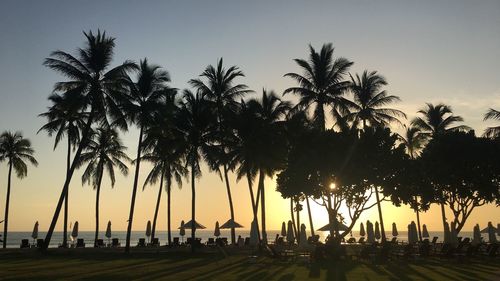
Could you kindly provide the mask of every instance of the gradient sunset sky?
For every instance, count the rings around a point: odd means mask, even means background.
[[[238,65],[247,76],[237,81],[260,93],[262,88],[272,89],[279,93],[293,84],[292,80],[282,77],[284,73],[301,71],[291,59],[308,57],[308,43],[319,49],[323,43],[332,42],[335,47],[334,56],[343,56],[355,62],[351,73],[377,69],[389,82],[387,90],[403,100],[394,106],[404,111],[412,118],[425,102],[443,102],[452,106],[455,113],[464,117],[465,123],[481,134],[488,123],[481,121],[488,107],[500,109],[500,1],[370,1],[121,1],[0,1],[0,9],[0,130],[19,130],[32,141],[39,164],[38,168],[29,167],[28,177],[22,180],[13,179],[9,225],[11,231],[31,230],[35,221],[39,220],[41,231],[47,229],[63,184],[65,172],[65,142],[53,152],[53,140],[43,132],[35,134],[46,120],[36,116],[45,111],[49,103],[47,99],[55,82],[65,80],[62,76],[42,66],[43,59],[56,49],[73,52],[84,43],[83,31],[102,29],[116,39],[114,65],[129,59],[137,61],[145,57],[151,62],[165,67],[171,74],[173,88],[186,88],[188,80],[200,74],[208,64],[215,64],[219,57],[223,57],[225,65]],[[225,187],[217,175],[205,170],[197,186],[197,219],[211,229],[217,219],[221,223],[230,218]],[[125,230],[128,216],[133,177],[119,177],[113,190],[108,179],[104,179],[101,195],[101,230],[110,219],[115,230]],[[94,226],[95,193],[90,186],[82,186],[79,172],[74,176],[70,190],[70,221],[79,220],[81,230],[92,230]],[[274,181],[268,178],[266,185],[268,229],[278,229],[283,221],[289,220],[289,202],[276,193]],[[152,219],[158,186],[150,186],[138,193],[133,229],[144,230],[148,219]],[[249,229],[251,218],[251,208],[247,185],[243,182],[235,184],[235,177],[231,175],[236,220]],[[184,189],[173,188],[173,226],[190,219],[190,187],[184,182]],[[416,217],[408,207],[396,208],[387,203],[383,208],[387,230],[393,221],[402,228]],[[463,230],[471,231],[474,223],[484,226],[490,220],[496,223],[500,220],[498,209],[491,205],[477,208]],[[434,207],[420,218],[430,229],[441,230],[439,209]],[[0,215],[3,219],[7,178],[7,167],[3,162],[0,166]],[[135,127],[121,135],[131,157],[135,154],[138,133]],[[319,228],[328,221],[323,207],[314,207],[315,225]],[[164,199],[160,210],[158,229],[166,230],[166,203]],[[374,207],[360,219],[376,220],[377,211]],[[144,164],[141,168],[141,185],[150,166]],[[301,219],[304,223],[308,215],[304,211]]]

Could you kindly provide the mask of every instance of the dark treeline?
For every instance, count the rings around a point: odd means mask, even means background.
[[[96,244],[99,230],[99,195],[102,179],[106,174],[114,185],[116,168],[124,175],[128,174],[127,161],[135,165],[125,251],[129,251],[136,196],[138,186],[158,185],[158,195],[153,214],[152,234],[155,238],[156,222],[163,191],[167,194],[167,210],[168,243],[171,244],[171,191],[175,181],[179,187],[184,176],[190,182],[192,195],[192,221],[196,219],[196,179],[202,176],[200,165],[205,162],[211,170],[219,175],[227,191],[231,230],[231,242],[235,243],[235,217],[229,172],[247,182],[253,216],[252,225],[257,227],[262,242],[267,243],[266,223],[265,178],[277,175],[277,189],[284,198],[289,198],[292,219],[296,214],[295,229],[299,229],[302,204],[306,203],[312,235],[314,230],[310,207],[310,199],[324,206],[329,218],[332,238],[338,242],[351,230],[363,212],[377,205],[383,241],[385,235],[381,202],[388,199],[396,205],[409,204],[417,213],[427,210],[431,204],[441,204],[443,224],[448,224],[444,208],[451,208],[453,215],[452,222],[460,231],[474,208],[489,203],[500,204],[500,127],[488,128],[483,137],[477,137],[469,127],[460,124],[463,118],[453,115],[450,106],[427,104],[406,127],[406,114],[389,106],[400,99],[384,91],[388,81],[376,71],[350,74],[351,60],[333,55],[334,49],[331,44],[324,44],[319,52],[310,46],[308,59],[294,59],[301,71],[284,74],[296,84],[282,93],[299,97],[298,104],[283,100],[274,91],[263,89],[254,99],[247,96],[252,90],[240,82],[245,76],[237,66],[225,67],[221,58],[215,66],[210,65],[196,78],[189,81],[190,89],[181,90],[170,87],[170,75],[166,70],[144,58],[137,63],[129,60],[113,67],[114,39],[99,31],[84,33],[87,42],[74,55],[56,50],[44,62],[45,66],[65,76],[67,80],[55,83],[48,111],[40,115],[48,122],[40,129],[55,137],[54,149],[65,137],[67,142],[66,177],[45,241],[48,246],[60,214],[64,210],[64,237],[63,246],[67,246],[68,189],[75,170],[84,167],[82,183],[91,185],[96,191]],[[30,143],[20,135],[6,132],[0,139],[0,159],[9,162],[9,192],[12,167],[21,178],[27,174],[24,159],[36,164]],[[127,156],[118,132],[126,132],[131,125],[138,128],[137,154],[133,161]],[[151,162],[152,168],[143,184],[138,182],[141,161]],[[390,130],[391,125],[405,126],[405,134],[399,135]],[[485,115],[486,119],[500,119],[500,113],[492,109]],[[5,213],[4,248],[7,235],[9,194]],[[339,232],[340,223],[348,223],[348,231]],[[191,236],[194,240],[196,229],[192,222]],[[348,214],[339,211],[342,206],[348,207]],[[327,119],[334,120],[329,128]]]

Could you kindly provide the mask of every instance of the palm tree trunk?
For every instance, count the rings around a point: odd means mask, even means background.
[[[315,234],[313,224],[312,216],[310,206],[309,199],[306,195],[306,201],[308,212],[309,221],[310,225],[311,232],[311,236],[314,236]]]
[[[378,209],[380,222],[381,234],[382,242],[385,242],[386,240],[385,230],[383,221],[383,217],[382,213],[381,204],[379,197],[378,187],[376,186],[374,186],[377,203],[377,207]]]
[[[8,223],[9,207],[10,199],[11,179],[12,165],[12,161],[13,160],[9,159],[9,163],[8,180],[7,190],[6,201],[5,211],[4,226],[3,246],[4,250],[6,248],[8,231]]]
[[[325,131],[325,120],[324,107],[323,103],[317,103],[317,105],[315,109],[314,117],[314,121],[313,122],[315,123],[316,127],[322,131]]]
[[[300,213],[299,200],[297,197],[296,207],[297,223],[296,227],[296,231],[297,243],[300,243],[300,233],[301,229],[300,218]]]
[[[138,181],[140,164],[143,133],[143,126],[141,126],[139,136],[137,151],[136,165],[132,195],[131,202],[127,231],[126,241],[125,252],[129,254],[130,248],[130,244],[132,225],[134,212],[135,202],[137,190]]]
[[[192,213],[191,240],[191,252],[194,253],[195,251],[195,234],[196,228],[195,211],[195,199],[196,195],[195,186],[195,170],[194,172],[195,167],[194,160],[192,164],[191,162],[191,179],[192,199]]]
[[[160,181],[160,185],[158,193],[157,201],[153,219],[152,229],[151,238],[151,242],[155,237],[156,223],[157,221],[158,213],[161,200],[163,185],[164,174],[162,171]]]
[[[68,203],[69,192],[67,192],[64,201],[64,210],[63,237],[63,241],[62,245],[65,249],[67,246],[67,232],[68,212]],[[71,153],[71,140],[68,134],[68,141],[67,160],[67,164],[66,177],[68,177],[71,163],[70,161]]]
[[[95,113],[93,108],[88,118],[86,123],[85,128],[82,134],[82,138],[79,145],[74,157],[72,164],[67,176],[60,196],[50,225],[44,241],[43,250],[47,249],[50,243],[52,236],[54,230],[62,207],[63,202],[67,195],[72,176],[76,167],[77,160],[80,158],[81,153],[83,149],[87,144],[91,127],[94,117]]]
[[[96,193],[96,204],[95,208],[96,220],[95,232],[94,247],[98,247],[98,241],[97,243],[98,238],[99,228],[99,206],[100,190],[102,181],[103,173],[103,166],[101,163],[100,168],[100,173],[97,186]]]
[[[171,233],[171,179],[170,175],[167,175],[167,223],[168,241],[168,245],[170,245],[172,244]]]
[[[296,238],[297,236],[297,230],[295,221],[294,212],[294,201],[292,196],[290,199],[290,212],[294,235]]]
[[[235,222],[234,217],[234,211],[231,193],[228,176],[228,172],[227,167],[228,166],[224,165],[224,175],[227,191],[230,209],[230,213],[231,219],[233,222],[234,223]],[[232,227],[231,228],[231,242],[234,246],[236,243],[235,230],[234,226]]]
[[[417,199],[418,199],[417,196],[415,196],[416,208],[415,207],[417,221],[418,233],[420,242],[422,242],[422,237],[420,221],[419,212],[417,202],[418,202]]]
[[[261,210],[262,236],[262,240],[264,244],[267,244],[267,238],[266,225],[265,214],[266,216],[265,207],[265,199],[264,180],[265,176],[262,170],[260,170],[259,173],[259,188],[261,191],[261,195],[260,193],[261,199]]]
[[[248,183],[251,200],[253,213],[253,218],[256,223],[257,229],[258,239],[260,242],[261,238],[260,231],[259,232],[258,215],[258,203],[255,202],[255,201],[252,184],[251,179],[251,177],[249,173],[247,173],[247,181]]]

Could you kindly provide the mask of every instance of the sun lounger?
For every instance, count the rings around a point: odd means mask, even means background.
[[[20,248],[30,248],[29,241],[29,239],[22,239],[21,241]]]
[[[245,246],[249,246],[250,244],[250,237],[246,237],[244,243]]]
[[[358,241],[359,244],[364,244],[365,242],[365,237],[361,237]]]
[[[356,239],[353,237],[349,238],[347,241],[347,243],[352,244],[352,243],[356,243]]]
[[[105,245],[103,239],[97,239],[97,242],[95,246],[99,248],[104,247],[105,247]]]
[[[159,238],[153,238],[150,244],[151,247],[159,247],[160,245]]]
[[[173,240],[173,246],[180,246],[179,237],[174,237]]]
[[[208,238],[208,241],[206,243],[207,246],[213,246],[217,245],[215,243],[215,239],[213,238]]]
[[[80,239],[77,239],[76,249],[77,248],[85,248],[85,246],[84,239],[79,238]]]
[[[146,247],[146,245],[145,238],[139,238],[139,240],[137,246],[138,247]]]
[[[397,244],[397,237],[393,237],[391,241],[390,242],[390,243],[395,244]]]
[[[112,241],[111,247],[120,247],[120,243],[118,238],[113,238]]]
[[[36,242],[37,240],[36,244],[36,248],[42,248],[44,245],[44,241],[45,243],[44,239],[37,239]]]

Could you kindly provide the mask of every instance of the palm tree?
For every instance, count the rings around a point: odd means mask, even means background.
[[[67,157],[66,176],[68,176],[71,164],[71,149],[76,148],[80,140],[80,134],[85,125],[85,119],[88,115],[80,110],[81,104],[82,106],[81,96],[73,95],[62,96],[57,94],[53,94],[49,98],[53,105],[48,110],[48,111],[39,115],[48,119],[48,123],[41,127],[38,132],[43,130],[47,131],[49,136],[55,135],[54,151],[64,135],[67,135]],[[62,247],[67,247],[67,241],[68,201],[69,191],[64,199],[64,216],[63,239]]]
[[[202,158],[206,156],[210,144],[214,139],[214,129],[213,127],[216,123],[216,115],[214,114],[210,105],[206,100],[200,91],[195,94],[188,90],[183,90],[183,99],[179,113],[178,112],[176,123],[178,128],[182,133],[184,138],[183,142],[186,144],[185,165],[190,168],[191,176],[192,206],[191,205],[192,217],[192,226],[191,230],[192,248],[193,253],[195,250],[195,234],[196,228],[195,224],[196,212],[196,178],[201,176],[200,162]]]
[[[258,171],[258,189],[260,193],[261,209],[261,216],[262,242],[267,243],[266,221],[265,200],[265,194],[264,181],[266,176],[272,177],[277,170],[282,166],[286,153],[286,140],[284,132],[284,123],[283,119],[290,108],[290,103],[279,99],[273,91],[268,92],[263,90],[261,99],[252,99],[247,102],[247,106],[255,114],[257,123],[257,129],[254,136],[257,142],[255,147],[258,147],[258,154],[254,157],[255,165]]]
[[[398,118],[406,118],[406,114],[401,111],[396,109],[382,107],[394,102],[400,101],[399,97],[392,95],[388,95],[386,91],[381,88],[387,85],[386,79],[375,71],[368,72],[366,69],[362,74],[363,75],[356,74],[355,78],[351,75],[351,91],[353,94],[353,102],[349,103],[351,112],[346,115],[346,119],[353,122],[353,127],[357,127],[360,121],[362,122],[362,128],[364,128],[368,125],[373,126],[387,126],[391,123],[401,123]]]
[[[418,111],[423,117],[417,117],[412,120],[411,125],[421,130],[419,134],[428,139],[432,138],[437,135],[452,131],[463,130],[469,130],[470,128],[464,125],[453,126],[455,123],[464,121],[462,117],[453,115],[451,107],[441,103],[436,105],[429,103],[427,103],[425,108]],[[444,201],[440,202],[441,207],[443,227],[445,227],[446,221],[446,213],[445,215]]]
[[[61,51],[52,52],[50,57],[44,60],[44,65],[66,76],[70,80],[56,83],[54,87],[54,92],[69,96],[78,96],[81,100],[80,104],[81,111],[90,111],[85,121],[85,125],[82,131],[80,141],[68,173],[44,242],[44,250],[48,247],[59,216],[62,204],[67,195],[69,186],[76,166],[74,161],[79,159],[82,151],[89,139],[92,124],[97,121],[105,120],[106,115],[117,120],[116,124],[125,128],[126,124],[118,121],[123,120],[122,113],[118,105],[125,91],[127,72],[137,67],[133,62],[128,61],[109,70],[115,45],[114,38],[106,36],[105,32],[98,31],[96,36],[91,31],[84,34],[87,40],[84,48],[80,48],[76,57],[68,53]]]
[[[116,166],[125,177],[128,173],[128,168],[123,161],[132,161],[125,153],[126,148],[120,139],[116,130],[109,128],[102,127],[97,129],[95,133],[92,136],[80,157],[77,167],[80,167],[86,164],[86,168],[82,176],[82,184],[91,184],[96,191],[96,200],[95,211],[96,221],[95,232],[94,247],[98,247],[97,243],[99,230],[99,203],[101,184],[105,169],[110,177],[112,187],[114,187],[115,181],[115,174],[114,169]]]
[[[344,79],[350,68],[354,63],[342,57],[334,59],[333,54],[334,49],[330,43],[323,45],[319,53],[309,44],[310,51],[309,60],[299,59],[294,60],[303,70],[303,75],[295,73],[288,73],[284,75],[293,79],[299,84],[297,87],[292,87],[285,90],[283,94],[292,93],[300,95],[300,102],[296,105],[300,108],[309,109],[314,104],[313,122],[316,128],[323,130],[325,129],[325,107],[331,106],[334,119],[338,120],[344,115],[348,113],[347,100],[342,96],[348,91],[350,83]]]
[[[20,132],[13,133],[5,130],[0,136],[0,159],[6,159],[9,168],[8,173],[8,177],[6,201],[5,212],[4,225],[3,248],[6,249],[8,230],[9,208],[10,199],[11,181],[12,168],[14,168],[18,178],[24,178],[27,174],[27,165],[25,161],[29,162],[36,167],[39,164],[33,156],[34,151],[29,140],[24,138]]]
[[[151,237],[155,238],[156,225],[164,182],[166,181],[167,201],[167,222],[168,244],[172,244],[171,231],[171,191],[172,179],[175,179],[179,187],[182,188],[182,177],[188,173],[182,161],[184,156],[185,145],[178,131],[173,127],[174,115],[177,110],[175,102],[175,95],[172,95],[164,105],[154,126],[149,129],[145,134],[144,149],[142,160],[150,162],[153,166],[145,181],[143,188],[148,184],[155,185],[159,178],[160,184],[153,221]]]
[[[210,167],[221,175],[220,168],[222,165],[224,179],[226,186],[229,203],[231,220],[234,222],[234,211],[228,175],[228,160],[225,156],[227,151],[227,134],[230,134],[226,119],[227,113],[236,109],[237,105],[236,99],[242,98],[246,94],[252,92],[246,85],[242,84],[234,85],[234,80],[239,77],[244,77],[243,72],[236,66],[231,66],[226,70],[223,66],[223,58],[218,60],[216,68],[211,65],[207,66],[205,70],[200,76],[206,80],[204,83],[201,79],[193,79],[188,82],[216,105],[215,109],[217,117],[217,129],[219,149],[215,150],[212,159],[215,161],[210,161]],[[235,228],[231,227],[231,240],[232,244],[236,244]]]
[[[484,136],[492,138],[499,138],[500,136],[500,126],[496,126],[494,127],[488,127],[485,132],[484,135]],[[489,120],[500,120],[500,111],[495,110],[491,108],[490,108],[484,117],[484,121]]]
[[[125,252],[129,253],[131,234],[137,189],[139,174],[143,137],[144,130],[151,125],[155,115],[158,111],[160,103],[172,90],[166,85],[170,81],[170,77],[167,71],[156,65],[150,65],[146,59],[140,61],[139,70],[136,82],[129,81],[130,93],[127,100],[122,106],[127,115],[128,119],[139,127],[139,137],[137,149],[137,155],[135,163],[135,171],[130,210],[127,231]]]
[[[409,155],[412,160],[416,159],[426,143],[426,139],[424,135],[422,135],[419,128],[414,126],[406,127],[405,125],[406,129],[404,135],[405,136],[398,135],[399,139],[406,149],[407,154]],[[414,201],[414,206],[412,206],[415,211],[417,219],[417,225],[418,229],[419,239],[422,240],[420,220],[419,214],[418,199],[416,194],[413,199]]]

